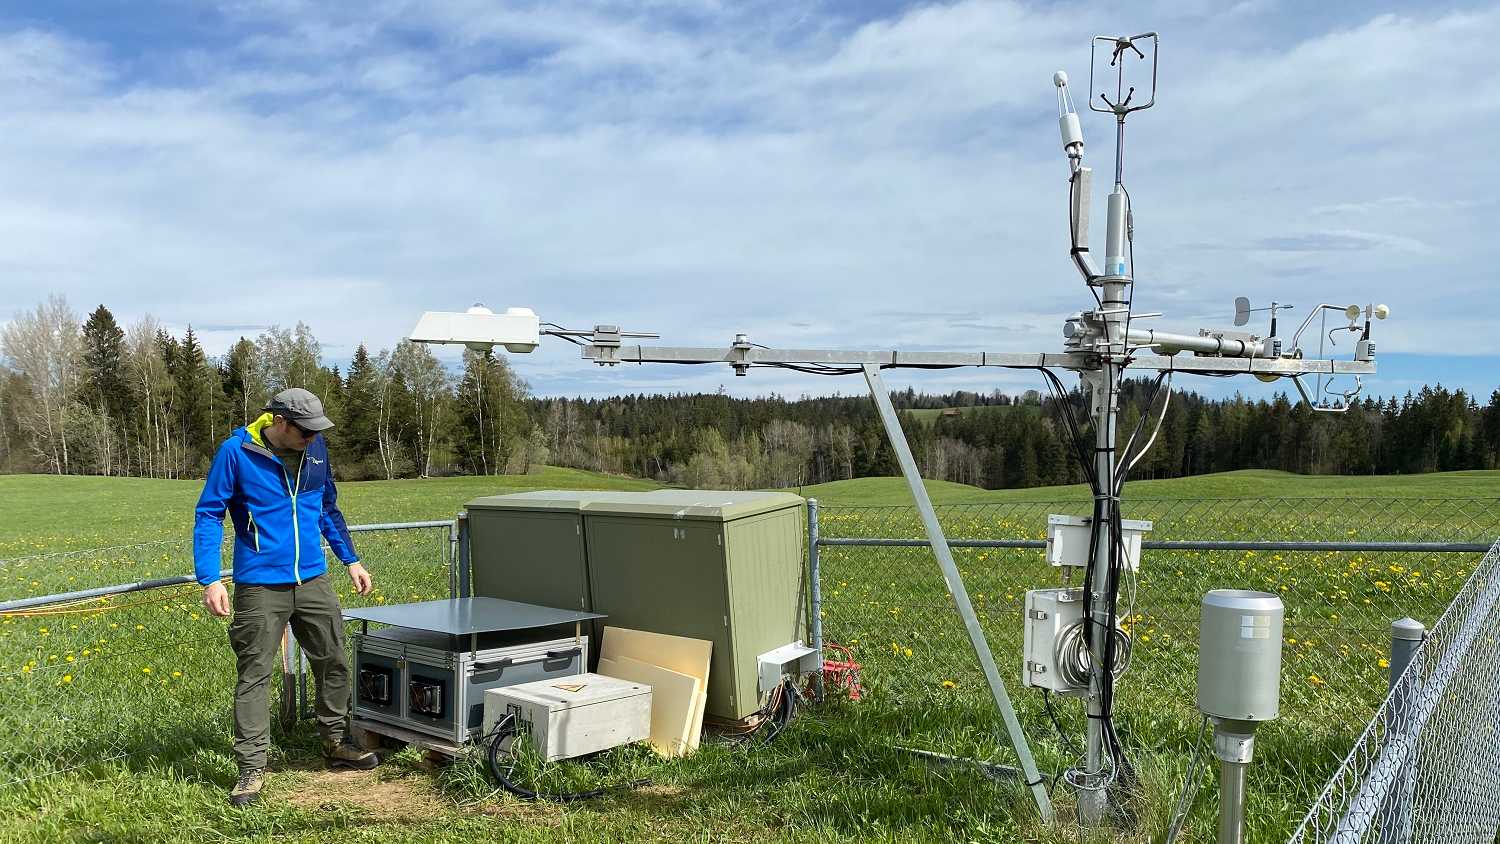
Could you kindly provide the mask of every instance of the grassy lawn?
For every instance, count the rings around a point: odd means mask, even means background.
[[[1031,415],[1040,415],[1041,409],[1039,405],[1018,405],[991,405],[969,406],[954,408],[915,408],[903,409],[899,411],[903,415],[929,423],[943,417],[946,410],[958,411],[955,415],[963,417],[996,413],[1022,412]]]
[[[0,810],[0,840],[553,841],[1077,841],[1071,827],[1042,829],[1014,784],[994,784],[968,767],[931,767],[899,749],[903,746],[1011,763],[972,655],[929,553],[923,549],[837,547],[822,549],[826,636],[854,646],[865,671],[866,699],[812,710],[766,748],[710,743],[695,757],[666,763],[626,748],[585,767],[563,766],[570,776],[605,785],[647,774],[651,786],[569,806],[527,804],[496,792],[477,757],[433,771],[412,751],[399,752],[374,774],[331,775],[320,771],[309,724],[289,724],[278,739],[266,805],[234,812],[222,802],[233,777],[228,706],[233,671],[222,622],[203,614],[194,587],[85,605],[66,613],[0,619]],[[1387,622],[1407,612],[1432,624],[1478,555],[1279,554],[1235,552],[1151,552],[1141,568],[1130,618],[1137,651],[1121,687],[1117,722],[1141,774],[1130,802],[1136,818],[1109,840],[1158,840],[1199,726],[1193,703],[1196,603],[1205,589],[1228,586],[1276,590],[1288,605],[1281,720],[1262,729],[1251,783],[1249,840],[1284,840],[1381,697]],[[1156,520],[1155,538],[1454,538],[1500,534],[1500,472],[1472,472],[1397,478],[1306,478],[1271,472],[1239,472],[1200,478],[1132,483],[1128,515]],[[197,482],[1,476],[0,599],[187,572],[187,534]],[[970,548],[955,554],[1042,770],[1050,776],[1076,759],[1034,693],[1017,684],[1023,591],[1058,583],[1038,552]],[[558,468],[523,478],[458,478],[341,484],[342,503],[351,523],[441,519],[478,495],[532,488],[651,488],[649,483]],[[993,492],[937,482],[929,485],[950,537],[1040,537],[1047,512],[1077,512],[1088,500],[1080,487]],[[380,586],[367,600],[342,592],[346,604],[416,600],[446,595],[445,530],[363,534],[356,539]],[[823,504],[824,536],[921,536],[900,479],[876,478],[807,487]],[[1196,802],[1184,841],[1212,841],[1215,791],[1211,778]],[[155,545],[18,560],[28,554],[163,540]],[[1084,729],[1076,701],[1056,707],[1071,738]],[[1053,794],[1065,819],[1072,803],[1064,785]]]
[[[32,475],[0,475],[0,498],[5,510],[0,525],[0,559],[40,553],[92,548],[181,537],[186,543],[191,535],[192,508],[201,489],[201,481]],[[1246,470],[1180,479],[1135,481],[1127,487],[1127,498],[1400,497],[1500,497],[1500,471],[1468,471],[1409,476],[1303,476],[1268,470]],[[535,489],[600,489],[641,490],[658,488],[652,481],[548,466],[527,476],[462,477],[340,483],[340,504],[351,524],[452,518],[467,501],[480,496]],[[826,504],[852,506],[910,506],[910,495],[901,477],[851,479],[802,487],[796,491]],[[928,493],[936,504],[1087,500],[1089,494],[1083,485],[1010,490],[991,490],[941,481],[927,481]]]
[[[0,523],[0,559],[30,554],[108,546],[180,537],[185,544],[190,541],[194,508],[203,481],[34,475],[0,475],[0,497],[5,513]],[[467,501],[481,496],[537,489],[597,489],[642,490],[659,487],[651,481],[548,466],[530,475],[415,479],[339,483],[340,505],[351,524],[452,519]]]

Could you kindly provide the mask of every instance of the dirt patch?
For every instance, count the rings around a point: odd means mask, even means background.
[[[554,803],[538,802],[506,801],[504,802],[488,802],[475,806],[474,810],[486,816],[524,822],[533,827],[561,828],[565,812],[562,807]]]
[[[354,808],[363,810],[386,821],[399,821],[404,819],[427,820],[451,810],[451,804],[441,799],[431,786],[417,777],[385,777],[380,769],[369,771],[320,771],[300,772],[279,777],[273,773],[268,783],[267,796],[274,800],[282,800],[300,808]]]

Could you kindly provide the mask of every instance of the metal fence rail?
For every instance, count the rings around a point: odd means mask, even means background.
[[[191,549],[185,540],[168,541],[8,559],[0,570],[0,596],[10,599],[0,606],[0,787],[110,760],[132,765],[158,759],[188,770],[225,761],[220,754],[202,754],[201,749],[227,750],[232,725],[231,708],[235,674],[224,621],[202,609],[199,588],[191,576],[158,577],[165,573],[192,571]],[[356,548],[376,579],[376,589],[369,597],[353,594],[336,561],[329,563],[335,587],[345,607],[443,598],[451,593],[451,521],[357,526]],[[149,580],[102,588],[101,581],[119,584],[132,576]]]
[[[1187,754],[1199,720],[1192,706],[1198,598],[1211,587],[1240,586],[1276,591],[1288,604],[1282,719],[1262,729],[1257,765],[1279,780],[1322,784],[1328,772],[1339,771],[1310,816],[1303,840],[1495,841],[1441,832],[1444,814],[1415,810],[1410,839],[1393,838],[1376,811],[1378,839],[1338,830],[1353,806],[1389,808],[1393,795],[1411,794],[1412,804],[1483,820],[1500,785],[1499,736],[1481,741],[1500,717],[1495,602],[1487,597],[1500,587],[1496,550],[1483,559],[1473,550],[1500,533],[1500,499],[1313,499],[1141,500],[1129,501],[1125,517],[1153,519],[1152,550],[1128,591],[1125,621],[1137,643],[1118,703],[1126,734],[1150,735],[1157,751]],[[160,576],[192,569],[188,543],[173,541],[7,559],[0,574],[0,752],[0,787],[107,760],[162,760],[182,769],[226,764],[234,670],[222,622],[203,611],[192,578]],[[829,640],[854,646],[873,705],[884,707],[891,742],[960,756],[991,757],[999,746],[992,703],[911,507],[822,507],[817,514],[810,557],[819,561],[815,614]],[[1040,553],[1047,513],[1086,513],[1086,499],[938,507],[962,576],[1002,672],[1018,675],[1024,592],[1060,580]],[[451,522],[364,526],[356,545],[377,579],[377,592],[364,598],[350,594],[346,577],[335,580],[346,605],[423,600],[454,594]],[[1401,683],[1415,694],[1407,710],[1384,703],[1389,622],[1401,616],[1435,619],[1453,603]],[[1052,729],[1053,714],[1072,732],[1082,732],[1077,711],[1046,712],[1038,695],[1016,689],[1013,694],[1044,771],[1073,762],[1071,749]],[[1250,839],[1285,838],[1295,818],[1258,816],[1252,794]],[[1419,776],[1376,787],[1399,756]],[[92,592],[106,583],[160,581],[101,596]],[[1390,756],[1390,735],[1414,736],[1409,749]],[[1277,796],[1310,805],[1318,793]],[[1465,627],[1453,619],[1474,619],[1482,606],[1491,614]]]
[[[1459,592],[1500,528],[1500,500],[1450,499],[1127,499],[1125,517],[1153,520],[1141,569],[1122,595],[1122,618],[1135,643],[1117,701],[1118,718],[1139,752],[1191,755],[1199,721],[1194,702],[1198,601],[1209,589],[1231,587],[1276,592],[1287,605],[1281,720],[1262,727],[1256,773],[1283,783],[1278,799],[1309,806],[1386,695],[1390,621],[1403,616],[1435,620]],[[982,678],[911,507],[821,507],[817,513],[818,613],[824,640],[854,646],[867,688],[905,712],[897,739],[913,746],[981,758],[1001,753],[992,706],[985,706]],[[1048,513],[1087,515],[1087,500],[1066,500],[938,507],[939,516],[988,641],[1010,684],[1020,675],[1025,591],[1062,584],[1063,570],[1049,567],[1042,552]],[[1040,694],[1017,689],[1012,694],[1044,769],[1056,770],[1075,761],[1068,741],[1082,733],[1082,717],[1072,702],[1055,701],[1049,713]],[[1260,803],[1251,794],[1249,839],[1286,838],[1295,819],[1286,817],[1285,804]],[[1051,721],[1056,714],[1069,736],[1060,736]]]
[[[1492,844],[1500,839],[1500,679],[1500,542],[1496,543],[1419,647],[1411,663],[1393,685],[1390,693],[1292,837],[1291,842],[1320,842],[1402,844],[1417,842]]]

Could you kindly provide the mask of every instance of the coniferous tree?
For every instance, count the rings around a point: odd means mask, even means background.
[[[121,474],[128,470],[129,437],[121,437],[130,396],[125,357],[125,336],[109,309],[101,303],[84,323],[82,333],[82,375],[79,399],[93,411],[100,421],[94,447],[98,471],[103,475]]]
[[[364,461],[377,451],[377,408],[379,381],[374,365],[365,346],[361,343],[356,350],[351,363],[344,392],[340,435],[341,459],[351,463]]]
[[[179,346],[177,368],[174,374],[179,432],[184,451],[184,468],[196,474],[206,474],[216,444],[214,440],[216,417],[214,379],[202,347],[192,329],[189,325]]]

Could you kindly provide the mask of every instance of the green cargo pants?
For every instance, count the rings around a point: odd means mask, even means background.
[[[351,689],[340,605],[326,573],[297,585],[235,585],[233,597],[234,612],[228,633],[238,663],[234,707],[235,735],[233,749],[241,771],[265,769],[270,740],[269,686],[272,673],[279,662],[282,636],[288,622],[310,665],[316,682],[316,721],[323,740],[343,742]]]

